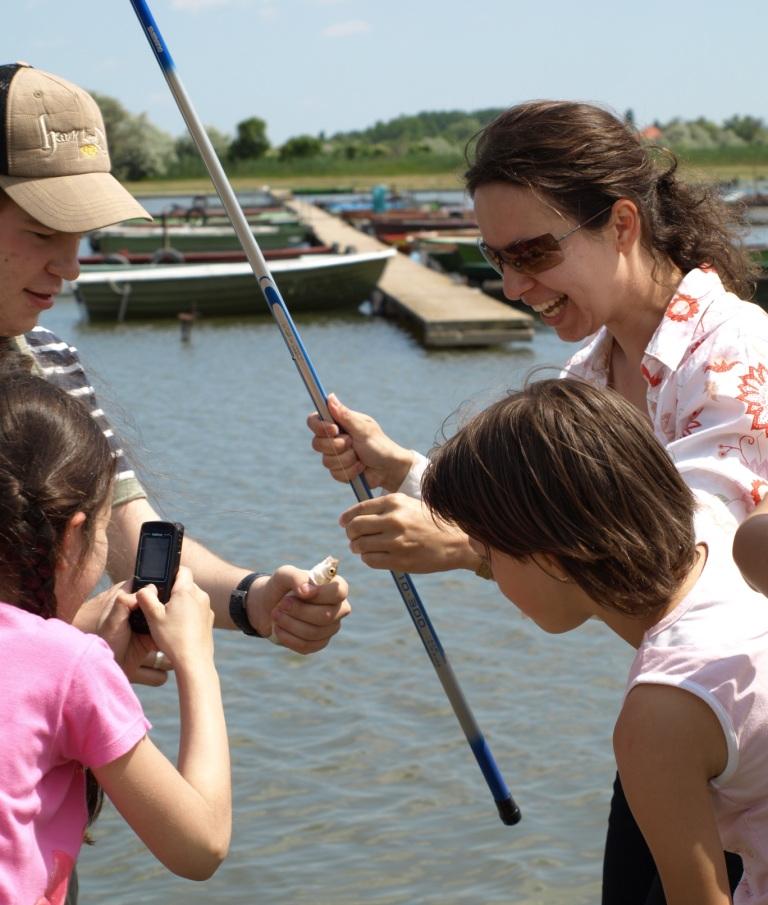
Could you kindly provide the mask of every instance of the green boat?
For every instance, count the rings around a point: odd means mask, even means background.
[[[73,284],[75,297],[92,321],[115,321],[168,318],[190,313],[200,316],[237,316],[267,313],[268,309],[249,262],[232,263],[156,265],[121,267],[83,272]],[[269,269],[290,311],[356,309],[362,302],[370,299],[389,259],[398,253],[393,248],[381,252],[310,255],[270,262]]]
[[[231,220],[224,210],[219,211],[191,208],[177,213],[174,209],[154,215],[155,225],[164,226],[174,226],[188,224],[196,226],[223,226],[230,225]],[[246,221],[253,225],[300,226],[300,219],[293,213],[286,210],[268,210],[260,212],[249,212],[243,211]]]
[[[172,225],[126,225],[109,227],[92,232],[89,237],[92,249],[102,254],[134,252],[153,252],[161,248],[171,248],[183,253],[188,251],[229,250],[241,248],[241,244],[232,226],[215,226],[187,224]],[[287,223],[261,224],[251,225],[252,233],[261,248],[281,248],[301,245],[313,240],[312,230],[301,222],[294,221]]]
[[[477,244],[479,234],[471,235],[446,235],[424,236],[418,239],[418,245],[421,252],[436,261],[443,270],[465,276],[470,283],[480,285],[484,280],[496,278],[498,275],[482,255]]]

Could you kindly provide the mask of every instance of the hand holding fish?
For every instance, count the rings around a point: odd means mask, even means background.
[[[313,653],[325,647],[340,628],[341,620],[352,610],[347,599],[348,583],[337,573],[338,559],[329,556],[308,570],[289,565],[280,566],[272,575],[258,578],[251,587],[246,605],[249,621],[263,635],[275,643],[302,654]]]
[[[318,587],[329,583],[333,580],[337,573],[339,559],[328,555],[327,557],[315,565],[309,572],[307,581],[311,584]],[[273,643],[279,645],[281,644],[274,625],[268,639]]]

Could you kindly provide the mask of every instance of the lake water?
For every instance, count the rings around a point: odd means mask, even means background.
[[[145,483],[159,509],[223,556],[253,569],[268,570],[285,561],[308,567],[330,553],[341,558],[340,572],[349,580],[353,612],[327,650],[307,659],[237,633],[217,632],[217,662],[222,680],[233,757],[234,833],[230,856],[211,881],[201,885],[175,878],[156,863],[108,804],[96,826],[97,845],[83,851],[79,867],[82,905],[101,903],[325,905],[592,905],[600,900],[600,862],[614,766],[610,736],[633,651],[595,621],[566,636],[547,636],[519,614],[490,584],[464,572],[413,577],[467,700],[524,817],[515,828],[500,824],[494,803],[389,573],[369,570],[348,549],[337,516],[355,500],[350,488],[328,480],[309,447],[309,397],[257,290],[252,319],[199,321],[185,344],[175,322],[97,327],[84,322],[73,299],[62,299],[42,322],[78,347],[108,412],[141,465]],[[533,367],[554,375],[573,349],[542,327],[531,342],[477,350],[426,350],[396,322],[348,314],[298,315],[295,321],[324,387],[375,418],[400,442],[424,451],[456,424],[457,409],[480,406],[522,382]],[[178,731],[175,682],[162,689],[137,688],[159,745],[175,759]],[[415,193],[417,202],[463,203],[462,192]],[[145,198],[152,213],[193,198]],[[764,227],[757,227],[752,240],[768,242]]]
[[[199,885],[173,877],[160,866],[107,805],[96,826],[97,844],[83,851],[80,866],[81,903],[262,903],[266,905],[492,905],[590,905],[598,901],[601,852],[614,767],[610,735],[632,650],[594,622],[568,636],[546,636],[495,591],[495,586],[468,573],[415,576],[415,583],[475,717],[524,816],[520,825],[506,828],[497,817],[495,805],[389,573],[367,569],[349,550],[336,518],[355,499],[350,488],[327,479],[310,447],[304,420],[312,405],[279,333],[269,314],[238,321],[200,321],[185,344],[175,323],[94,327],[81,321],[76,302],[64,298],[42,321],[80,349],[105,407],[144,467],[146,484],[164,515],[185,522],[188,532],[233,561],[263,571],[286,561],[308,567],[330,553],[339,556],[354,610],[328,649],[308,659],[235,633],[217,632],[216,655],[222,681],[233,755],[234,834],[230,857],[210,882]],[[542,328],[532,342],[481,350],[425,350],[396,322],[347,314],[296,317],[297,325],[326,390],[374,416],[399,441],[425,451],[437,439],[445,417],[467,402],[477,407],[520,383],[533,366],[559,367],[572,349]],[[175,759],[178,726],[175,682],[162,689],[138,688],[159,745]]]
[[[150,856],[108,804],[96,827],[97,845],[84,849],[79,867],[82,903],[258,903],[266,905],[590,905],[599,901],[602,846],[614,769],[610,736],[633,651],[595,621],[566,636],[547,636],[522,617],[494,586],[467,573],[415,576],[415,583],[466,697],[524,817],[515,828],[501,824],[490,794],[389,573],[367,569],[349,550],[336,518],[354,499],[351,489],[328,479],[310,449],[305,419],[312,405],[278,330],[267,312],[242,320],[200,320],[185,344],[176,323],[89,326],[72,299],[62,299],[42,322],[78,347],[108,412],[142,466],[146,486],[164,516],[185,522],[188,532],[236,563],[264,571],[288,561],[307,568],[330,553],[340,557],[354,611],[328,649],[307,659],[237,633],[218,632],[216,644],[233,757],[234,833],[230,857],[210,882],[199,885],[173,877]],[[532,342],[481,350],[427,350],[395,322],[346,313],[296,316],[297,325],[325,389],[373,416],[400,442],[426,451],[439,437],[445,418],[464,405],[478,407],[521,383],[532,367],[546,366],[554,374],[572,350],[547,329],[538,329]],[[158,744],[175,759],[178,731],[175,682],[162,689],[137,688]],[[267,311],[255,289],[254,309]]]

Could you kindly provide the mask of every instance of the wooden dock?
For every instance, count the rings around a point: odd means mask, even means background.
[[[457,283],[448,275],[433,270],[399,253],[388,262],[379,284],[384,310],[411,322],[424,345],[429,347],[480,346],[531,340],[533,336],[533,317],[487,296],[478,289]],[[296,198],[288,198],[284,203],[311,227],[322,244],[336,245],[342,250],[352,248],[360,252],[381,250],[389,247],[375,238],[354,228],[341,219],[316,206]]]

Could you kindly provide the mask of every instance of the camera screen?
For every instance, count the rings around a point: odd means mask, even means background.
[[[141,546],[138,570],[140,576],[144,579],[155,580],[164,578],[171,540],[170,536],[144,536]]]

